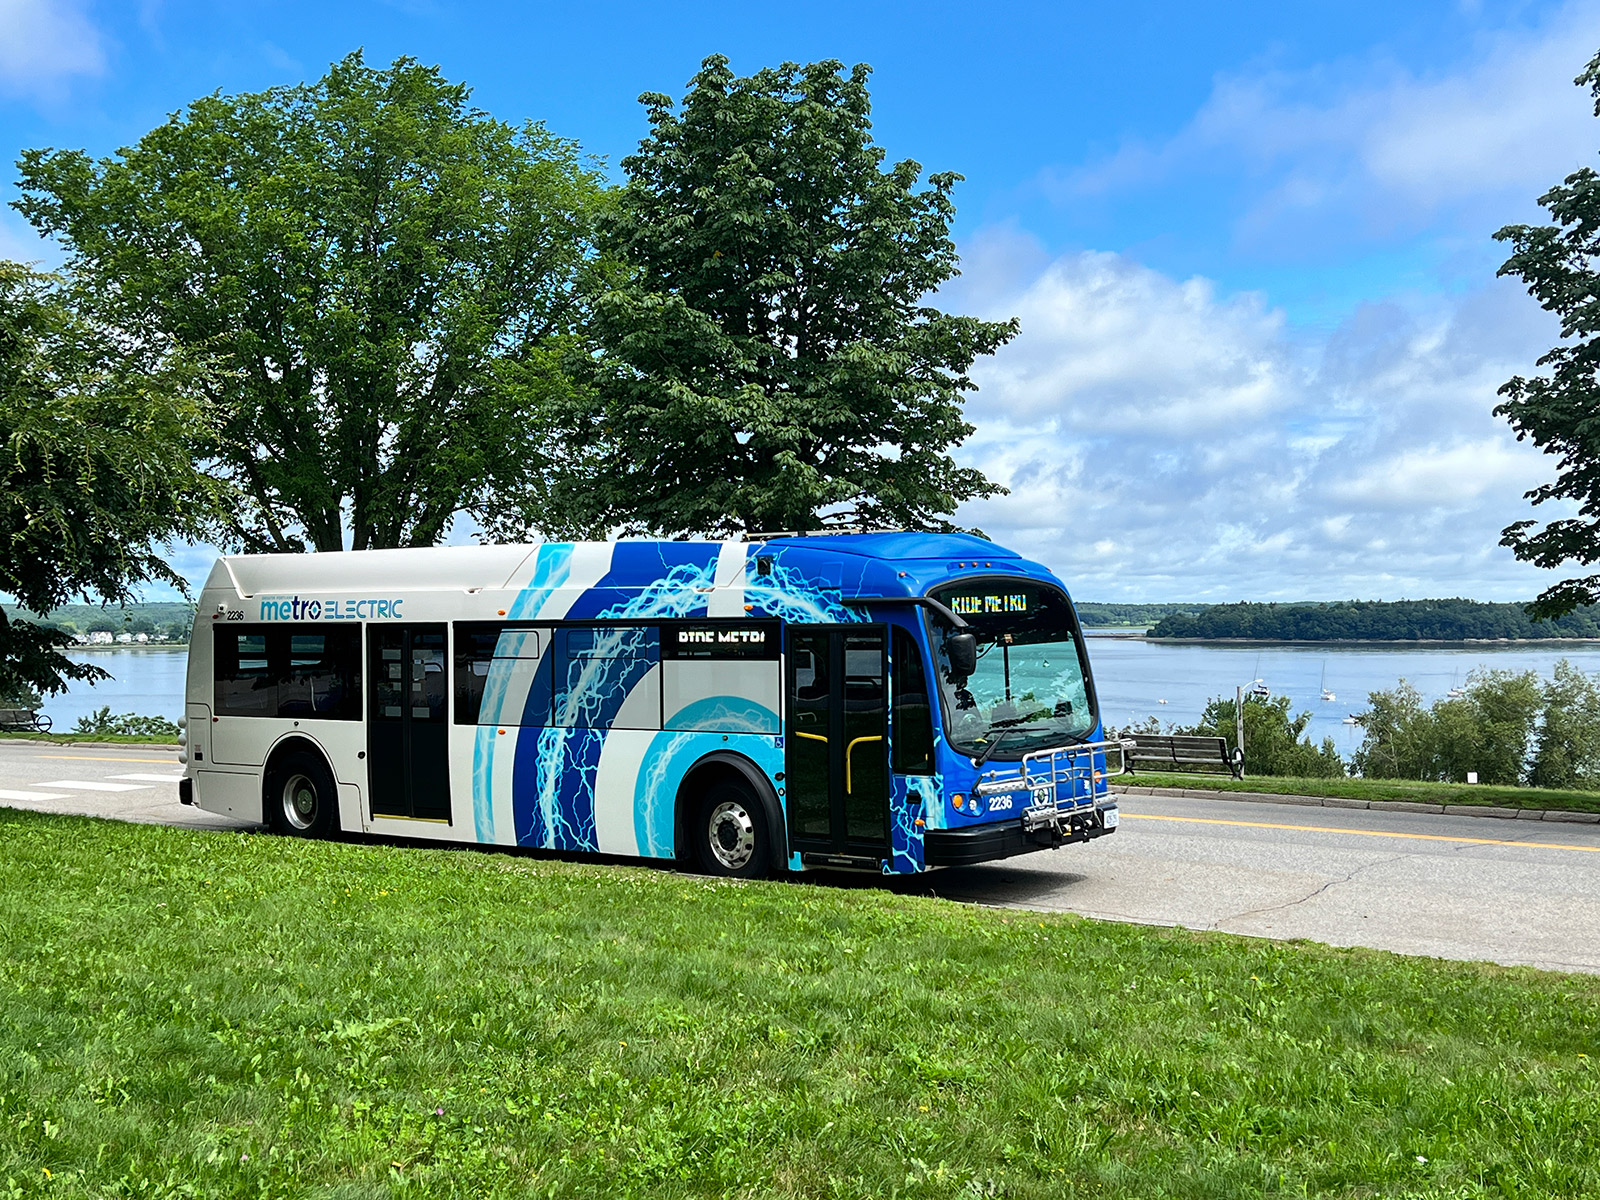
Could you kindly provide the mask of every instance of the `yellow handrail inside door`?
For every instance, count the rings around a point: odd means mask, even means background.
[[[884,739],[882,735],[872,735],[855,738],[847,744],[846,755],[846,791],[848,795],[853,792],[852,779],[851,756],[856,746],[865,742],[882,742]]]

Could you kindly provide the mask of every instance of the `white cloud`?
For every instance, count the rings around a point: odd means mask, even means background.
[[[1047,179],[1047,186],[1069,198],[1139,189],[1175,176],[1224,175],[1241,190],[1234,231],[1244,244],[1326,248],[1345,238],[1409,234],[1451,213],[1463,227],[1487,231],[1530,206],[1533,198],[1580,165],[1593,163],[1597,129],[1591,96],[1571,82],[1600,46],[1600,2],[1569,3],[1536,31],[1503,30],[1482,37],[1474,57],[1450,73],[1418,74],[1378,57],[1330,64],[1303,71],[1272,70],[1218,78],[1208,99],[1185,127],[1163,144],[1129,144],[1106,161]]]
[[[1521,493],[1552,473],[1553,463],[1515,438],[1491,412],[1500,382],[1530,366],[1556,335],[1552,324],[1507,280],[1420,311],[1393,303],[1367,305],[1329,335],[1298,337],[1256,295],[1222,296],[1204,280],[1177,281],[1117,255],[1086,253],[1065,256],[1013,285],[1009,300],[991,278],[984,303],[969,305],[991,316],[1021,316],[1022,334],[973,374],[981,389],[967,410],[978,431],[961,455],[1013,490],[1011,495],[965,506],[958,518],[1056,568],[1083,598],[1171,599],[1314,598],[1461,595],[1506,599],[1530,597],[1550,581],[1497,546],[1500,528],[1529,513]],[[1005,237],[976,239],[965,252],[980,274],[991,256],[1014,263],[1027,261]]]
[[[102,35],[86,15],[81,4],[68,0],[0,0],[0,92],[15,95],[53,94],[69,77],[103,73],[106,59]]]

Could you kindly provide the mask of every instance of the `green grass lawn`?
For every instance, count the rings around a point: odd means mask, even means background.
[[[737,885],[642,868],[566,864],[520,856],[207,833],[0,811],[0,1196],[680,1196],[1577,1197],[1600,1192],[1600,980],[953,905],[927,896],[927,881],[893,890],[783,882]]]
[[[1114,777],[1113,784],[1350,798],[1364,800],[1395,800],[1447,805],[1458,804],[1590,812],[1600,812],[1600,793],[1510,786],[1454,784],[1348,778],[1299,778],[1251,775],[1241,782],[1226,775],[1160,773],[1140,770],[1137,774]]]

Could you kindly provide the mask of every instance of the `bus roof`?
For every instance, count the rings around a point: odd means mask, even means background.
[[[764,540],[688,541],[640,540],[390,549],[353,552],[228,556],[218,559],[205,587],[246,597],[280,594],[323,595],[366,593],[377,587],[396,592],[516,592],[507,607],[515,613],[548,612],[552,592],[567,595],[560,607],[574,616],[610,611],[629,593],[740,593],[736,612],[777,616],[800,612],[790,603],[803,596],[802,608],[850,620],[836,609],[842,597],[914,597],[951,581],[993,573],[1055,582],[1047,569],[991,542],[965,533],[875,533],[771,537]],[[725,606],[702,598],[692,609],[715,612]]]

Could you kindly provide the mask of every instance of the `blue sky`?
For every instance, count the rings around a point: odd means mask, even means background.
[[[969,414],[979,431],[960,453],[1012,487],[1012,496],[972,506],[960,516],[1056,567],[1084,598],[1197,599],[1532,595],[1546,580],[1495,545],[1500,526],[1525,514],[1520,495],[1550,468],[1489,415],[1497,386],[1552,344],[1554,326],[1510,281],[1495,281],[1497,226],[1537,217],[1534,197],[1600,149],[1600,123],[1571,79],[1600,45],[1600,3],[886,5],[549,5],[412,2],[296,4],[0,0],[0,151],[50,145],[113,153],[198,95],[300,81],[359,45],[374,62],[410,54],[473,86],[477,104],[505,120],[540,119],[614,165],[643,134],[640,91],[679,93],[705,53],[726,52],[740,72],[787,59],[872,63],[876,132],[891,156],[963,173],[957,231],[966,273],[943,297],[949,307],[1023,319],[1022,337],[980,369]],[[10,211],[0,218],[0,254],[54,264],[60,257]],[[186,570],[203,571],[203,550],[179,555]]]

